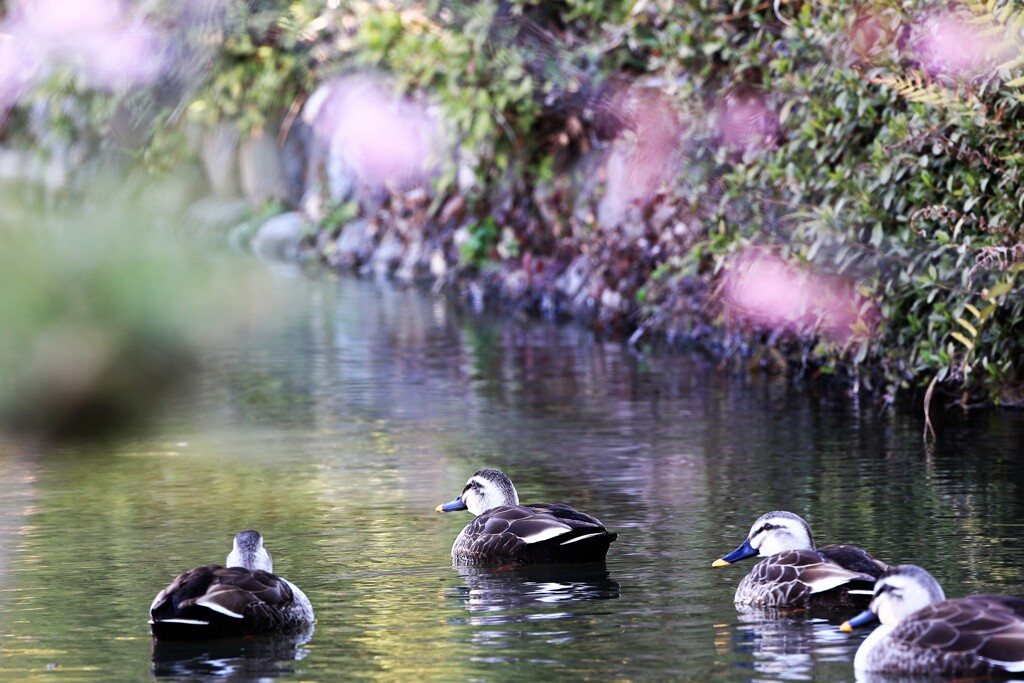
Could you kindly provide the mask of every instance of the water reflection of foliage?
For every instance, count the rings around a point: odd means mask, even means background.
[[[0,270],[6,278],[0,293],[0,318],[3,322],[0,373],[0,426],[14,427],[33,436],[109,436],[150,420],[161,402],[189,376],[200,347],[253,327],[272,307],[260,272],[236,269],[234,261],[221,254],[199,252],[174,232],[180,179],[150,179],[152,186],[123,177],[118,171],[102,168],[68,196],[47,200],[9,192],[2,198],[15,209],[0,218],[4,247],[0,252]],[[170,197],[155,196],[162,185]]]

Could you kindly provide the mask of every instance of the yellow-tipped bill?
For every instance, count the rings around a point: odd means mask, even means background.
[[[712,565],[712,567],[718,567],[727,566],[731,564],[731,563],[725,560],[720,558],[720,559],[715,560]]]

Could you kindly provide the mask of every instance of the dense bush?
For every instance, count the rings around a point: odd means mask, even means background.
[[[842,373],[887,397],[936,382],[966,406],[977,402],[1020,403],[1023,301],[1017,275],[1024,261],[1020,239],[1022,90],[1014,81],[1024,47],[1013,6],[955,5],[939,10],[929,3],[854,2],[773,4],[751,1],[729,3],[706,1],[686,3],[483,3],[425,13],[394,10],[367,16],[352,52],[367,63],[394,71],[408,87],[428,90],[440,98],[469,148],[481,155],[482,190],[492,198],[511,183],[524,196],[586,142],[585,130],[600,127],[592,112],[609,85],[645,74],[663,78],[664,89],[687,115],[686,168],[669,192],[679,214],[699,217],[700,232],[645,264],[646,280],[635,287],[641,326],[659,315],[690,277],[712,278],[730,254],[747,245],[764,245],[791,261],[856,277],[860,293],[876,302],[881,321],[872,335],[867,321],[852,342],[840,345],[806,334],[762,337],[797,354],[807,368]],[[732,101],[750,101],[764,109],[750,114],[759,139],[739,146],[724,143],[712,113]],[[980,39],[1001,49],[962,63],[976,35],[942,36],[947,31],[983,31]],[[628,121],[615,132],[629,134]]]
[[[722,250],[750,242],[773,245],[789,258],[857,276],[861,290],[879,303],[883,321],[878,333],[845,348],[807,346],[825,368],[841,365],[863,380],[873,375],[857,371],[867,365],[883,379],[886,394],[936,381],[961,392],[958,398],[965,406],[979,399],[1018,405],[1024,305],[1016,275],[1024,261],[1020,239],[1021,89],[1005,82],[1023,49],[1018,30],[1020,14],[955,5],[941,16],[927,3],[797,3],[782,6],[782,18],[762,4],[691,6],[675,17],[660,16],[648,27],[664,53],[683,55],[672,67],[700,76],[685,97],[701,97],[710,89],[754,88],[778,117],[779,130],[771,143],[739,159],[725,157],[710,139],[705,151],[723,190],[716,206],[705,206],[706,226],[725,221],[733,236]],[[978,39],[1002,44],[1000,54],[980,54]],[[956,76],[946,66],[964,55],[973,57]],[[936,46],[942,31],[960,32]]]
[[[294,111],[317,82],[335,73],[372,69],[392,73],[401,89],[430,96],[457,137],[459,156],[437,179],[435,210],[456,192],[468,199],[459,266],[470,273],[484,264],[512,270],[545,261],[556,274],[582,252],[603,263],[604,276],[626,300],[626,325],[742,342],[719,349],[772,348],[771,358],[797,358],[802,369],[837,374],[886,398],[938,388],[965,406],[978,403],[1021,404],[1024,358],[1021,215],[1023,13],[1007,0],[932,3],[903,0],[839,0],[829,3],[696,0],[689,2],[618,2],[611,0],[436,2],[347,2],[265,0],[225,4],[218,50],[179,92],[196,112],[254,127]],[[658,193],[659,219],[641,213],[641,224],[602,233],[563,200],[540,207],[538,188],[555,186],[593,146],[639,134],[634,120],[607,104],[637,81],[674,102],[681,122],[680,173]],[[755,245],[809,269],[852,276],[865,300],[873,302],[851,339],[840,344],[805,330],[781,334],[751,326],[730,328],[715,300],[714,284],[733,254]],[[721,123],[734,112],[746,120],[739,140],[722,133]],[[475,172],[475,184],[457,183],[459,168]],[[666,232],[666,214],[687,229]]]

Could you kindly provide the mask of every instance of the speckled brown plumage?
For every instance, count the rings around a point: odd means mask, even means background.
[[[1024,599],[1005,595],[975,595],[935,602],[909,614],[894,624],[883,624],[865,640],[858,651],[855,661],[857,668],[876,673],[912,675],[979,676],[1009,672],[1024,673]],[[913,576],[907,565],[895,568],[896,572]],[[910,570],[924,571],[910,565]]]

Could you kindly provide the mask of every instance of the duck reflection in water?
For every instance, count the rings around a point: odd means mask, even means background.
[[[821,661],[850,661],[856,644],[846,643],[836,636],[836,620],[814,617],[805,612],[790,612],[786,614],[763,610],[750,610],[737,614],[737,623],[716,625],[715,644],[717,653],[724,658],[734,656],[740,666],[749,666],[766,679],[815,680],[815,673]]]
[[[465,581],[465,587],[455,589],[447,594],[462,603],[471,614],[467,621],[471,624],[505,624],[550,619],[569,618],[585,614],[577,609],[569,610],[567,605],[584,601],[615,599],[619,597],[619,584],[611,578],[604,563],[573,565],[533,565],[490,567],[459,566],[455,568]]]
[[[283,635],[278,634],[232,639],[224,639],[201,641],[165,641],[154,638],[152,652],[152,672],[155,677],[210,677],[228,681],[264,681],[274,677],[295,675],[294,663],[305,658],[311,650],[301,647],[312,638],[314,627],[310,625],[304,630]]]

